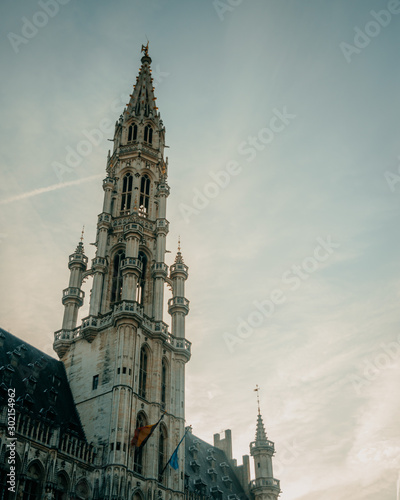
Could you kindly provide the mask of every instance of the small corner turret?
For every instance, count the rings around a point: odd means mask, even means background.
[[[255,500],[277,500],[281,492],[280,487],[280,481],[273,477],[273,471],[272,458],[275,452],[274,443],[268,440],[263,421],[260,409],[259,396],[259,387],[257,386],[255,390],[257,392],[258,408],[255,441],[251,442],[250,447],[250,453],[254,460],[255,479],[250,482],[250,492]]]
[[[180,238],[178,244],[178,250],[176,255],[174,264],[171,265],[170,270],[170,278],[172,289],[172,297],[168,302],[168,311],[172,319],[172,332],[175,337],[183,339],[185,338],[185,317],[189,311],[189,300],[185,298],[185,282],[188,277],[188,267],[184,262],[180,245]]]
[[[74,253],[69,256],[68,266],[70,270],[70,275],[69,284],[67,288],[63,290],[62,302],[64,306],[64,314],[63,318],[62,329],[55,333],[54,349],[61,359],[68,349],[69,344],[73,336],[73,332],[77,325],[77,321],[79,308],[83,305],[85,293],[82,289],[83,275],[87,268],[88,259],[84,253],[83,238],[84,229],[82,231],[81,238]]]

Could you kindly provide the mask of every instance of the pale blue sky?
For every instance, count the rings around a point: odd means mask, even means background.
[[[167,130],[170,195],[167,215],[172,226],[167,245],[174,255],[179,233],[190,274],[186,290],[192,306],[187,321],[187,338],[193,342],[193,356],[187,367],[187,420],[201,438],[211,441],[213,433],[231,427],[238,461],[254,437],[256,419],[255,384],[261,385],[262,410],[269,438],[276,442],[276,476],[282,481],[282,500],[394,499],[400,464],[400,441],[398,429],[400,368],[398,234],[400,183],[389,186],[384,172],[399,175],[399,68],[400,14],[393,14],[385,27],[371,24],[373,13],[398,5],[392,1],[345,0],[279,1],[244,0],[220,18],[212,1],[70,1],[15,53],[8,34],[21,35],[24,17],[32,21],[42,9],[37,2],[3,0],[0,10],[2,76],[1,113],[1,262],[0,308],[1,326],[50,354],[53,332],[61,327],[62,316],[61,292],[68,282],[67,258],[75,247],[84,223],[86,255],[93,257],[96,217],[102,206],[101,180],[112,133],[105,132],[77,167],[62,176],[63,187],[31,196],[31,192],[60,183],[52,164],[65,162],[68,147],[75,151],[86,130],[98,129],[104,118],[114,123],[128,98],[140,64],[140,47],[149,37],[159,108]],[[275,288],[281,290],[286,300],[230,352],[226,334],[237,335],[238,325],[256,310],[254,302],[267,300]],[[240,171],[204,209],[184,220],[182,205],[192,206],[195,193],[204,191],[212,180],[210,173],[223,171],[234,160]],[[338,247],[294,291],[282,276],[306,260],[329,234]],[[237,149],[285,110],[294,117],[250,160]],[[363,32],[376,29],[380,32],[346,61],[340,43],[352,44],[358,28]],[[392,342],[399,354],[384,354]]]

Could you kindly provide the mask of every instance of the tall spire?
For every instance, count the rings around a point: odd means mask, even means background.
[[[158,109],[155,102],[157,98],[155,97],[154,92],[153,79],[151,73],[152,71],[150,67],[152,60],[148,53],[148,48],[149,42],[146,46],[142,45],[141,51],[145,53],[141,59],[141,66],[135,83],[133,92],[130,96],[130,100],[125,110],[124,117],[125,121],[133,117],[155,117],[158,113]]]

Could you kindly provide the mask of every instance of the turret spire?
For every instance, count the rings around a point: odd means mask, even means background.
[[[261,500],[267,497],[272,500],[276,500],[280,493],[280,482],[273,477],[273,469],[272,458],[275,452],[274,443],[268,440],[265,429],[260,409],[259,392],[260,388],[257,384],[255,391],[257,392],[258,409],[256,429],[255,441],[250,444],[250,452],[254,459],[255,475],[255,479],[251,481],[250,488],[255,500]]]
[[[256,389],[255,387],[254,391],[257,392],[257,397],[258,411],[259,416],[260,414],[260,401],[259,394],[260,388],[257,383],[256,385]]]
[[[256,444],[262,444],[266,442],[267,441],[267,437],[262,417],[260,413],[259,413],[257,417],[256,433],[255,440]]]

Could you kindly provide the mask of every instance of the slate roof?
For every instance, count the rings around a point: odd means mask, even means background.
[[[235,473],[231,464],[226,456],[225,452],[213,446],[188,432],[185,441],[185,473],[186,477],[185,486],[190,492],[200,494],[203,496],[213,498],[224,500],[234,500],[236,494],[236,499],[244,500],[248,498],[245,493],[238,478]]]
[[[36,419],[42,420],[51,426],[58,427],[84,440],[85,436],[73,399],[63,363],[46,354],[4,330],[0,328],[0,409],[7,403],[8,388],[15,388],[15,395],[16,405],[21,413],[25,413]]]

